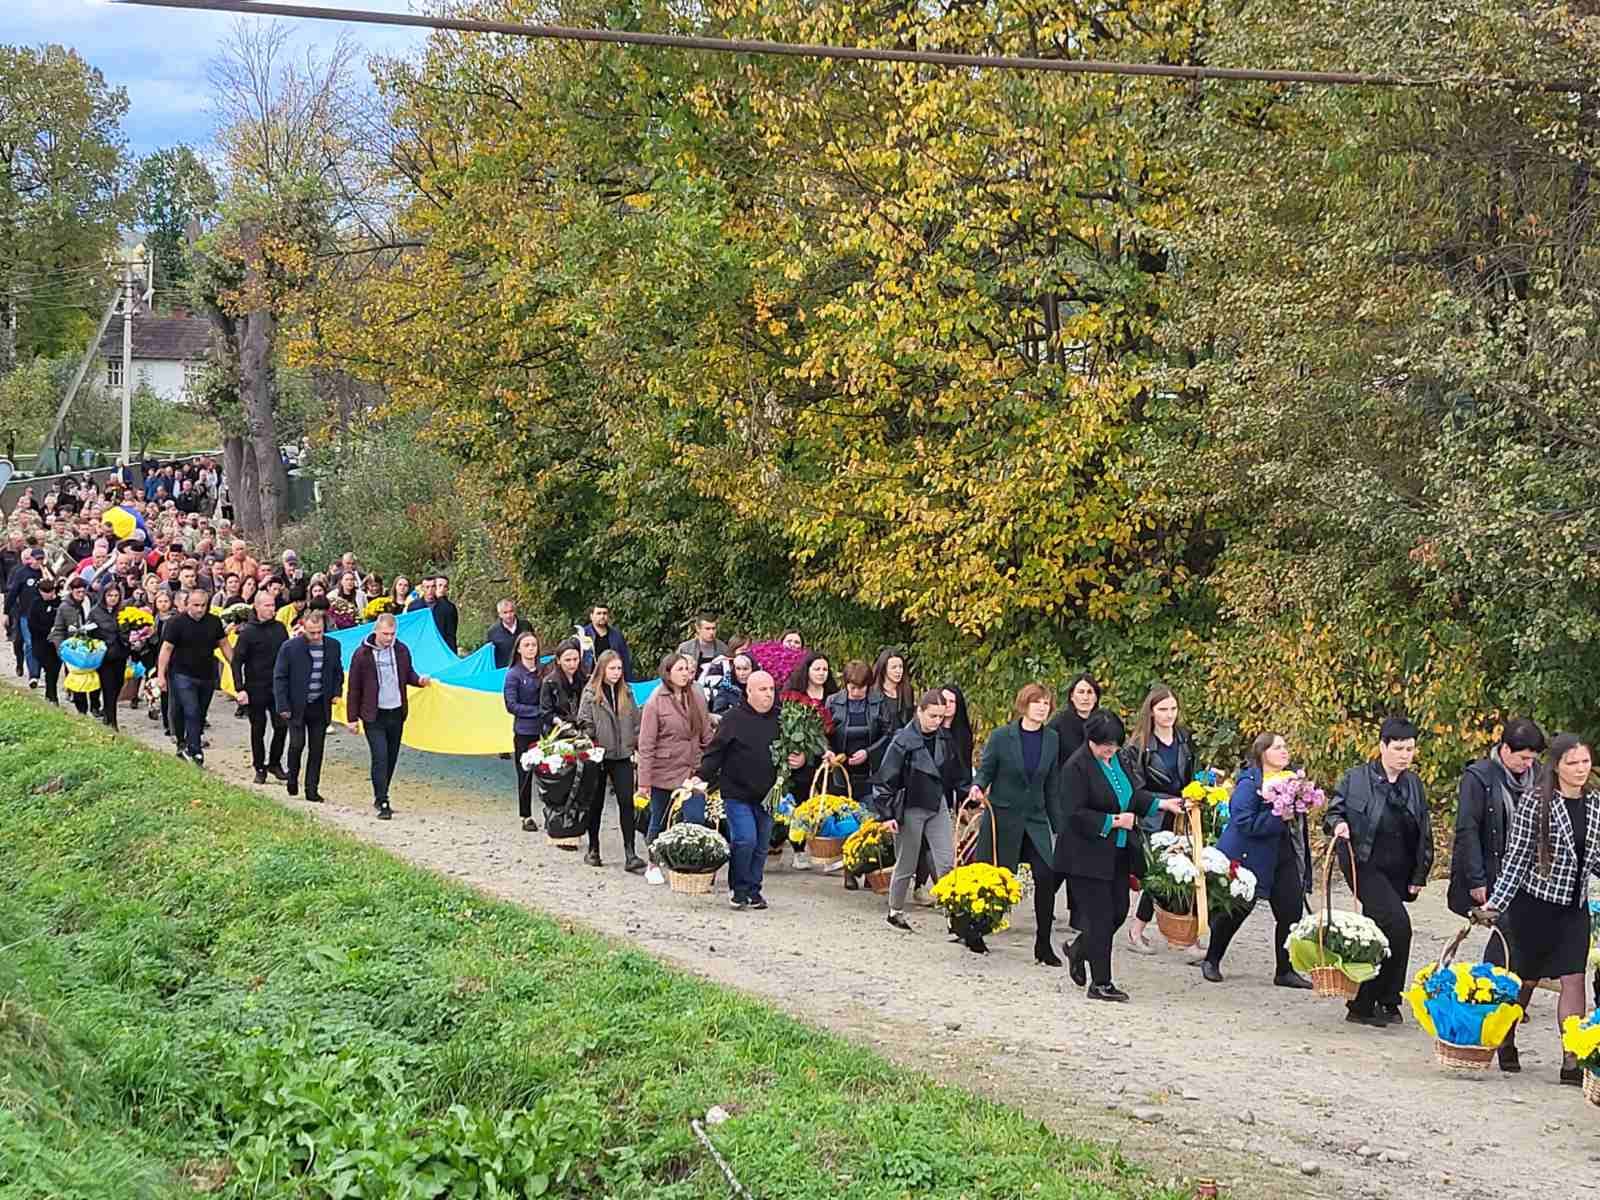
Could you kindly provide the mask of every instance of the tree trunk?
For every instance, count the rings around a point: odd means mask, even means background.
[[[249,312],[244,318],[240,340],[240,398],[244,412],[248,442],[254,461],[263,544],[276,548],[286,506],[287,481],[277,441],[274,409],[273,350],[276,328],[275,316],[268,309]]]
[[[243,536],[253,539],[258,538],[261,530],[260,502],[253,453],[241,435],[230,434],[223,437],[224,470],[234,508],[235,523]]]

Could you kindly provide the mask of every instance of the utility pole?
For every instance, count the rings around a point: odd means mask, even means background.
[[[131,431],[132,362],[134,300],[133,285],[133,263],[130,256],[123,264],[123,327],[121,431],[119,465],[127,466],[129,462]]]
[[[143,266],[147,268],[146,286],[143,297],[147,304],[153,293],[153,271],[148,270],[148,260],[144,246],[140,244],[123,261],[123,357],[121,431],[119,465],[126,467],[131,464],[130,448],[131,436],[131,401],[134,385],[132,363],[134,300],[134,272],[136,267]]]

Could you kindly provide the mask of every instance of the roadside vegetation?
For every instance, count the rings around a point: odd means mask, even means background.
[[[667,969],[644,954],[447,882],[257,797],[19,697],[0,698],[0,1028],[0,1197],[138,1200],[206,1192],[247,1197],[727,1197],[730,1188],[690,1130],[690,1119],[719,1104],[733,1116],[709,1133],[743,1183],[761,1198],[1033,1197],[1084,1200],[1172,1200],[1176,1195],[1100,1144],[1063,1136],[1011,1109],[895,1068],[873,1054],[729,991]]]

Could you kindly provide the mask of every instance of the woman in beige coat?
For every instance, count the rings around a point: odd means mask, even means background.
[[[661,686],[647,701],[642,712],[638,743],[639,788],[650,795],[650,818],[646,838],[648,846],[666,824],[672,791],[696,774],[703,753],[712,736],[712,725],[705,701],[693,684],[696,666],[687,656],[673,652],[661,660],[659,671]],[[665,879],[658,866],[652,864],[646,874],[647,883],[663,883]]]

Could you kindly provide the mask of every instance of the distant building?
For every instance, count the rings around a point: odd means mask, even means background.
[[[132,361],[135,387],[145,382],[160,396],[172,403],[188,403],[203,374],[212,342],[212,327],[208,320],[190,315],[185,309],[175,309],[168,315],[136,313],[133,320]],[[123,319],[120,315],[113,318],[100,344],[102,360],[101,383],[110,391],[120,393],[123,386]]]

